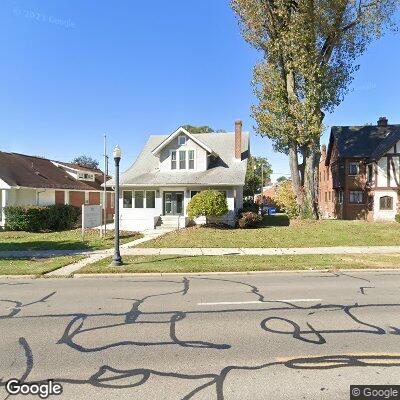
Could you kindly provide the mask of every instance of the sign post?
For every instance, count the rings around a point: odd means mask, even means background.
[[[102,205],[88,205],[82,204],[82,228],[81,233],[82,241],[84,240],[84,236],[85,228],[92,228],[100,226],[102,223]]]

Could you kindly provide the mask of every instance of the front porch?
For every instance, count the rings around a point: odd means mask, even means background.
[[[226,196],[229,210],[228,214],[220,220],[223,222],[230,224],[234,223],[236,213],[238,209],[242,207],[241,188],[227,187],[180,187],[121,187],[120,204],[121,211],[120,220],[121,229],[126,230],[142,231],[162,227],[166,227],[170,229],[178,229],[186,227],[189,223],[189,219],[187,215],[187,207],[192,197],[199,192],[206,189],[218,190],[224,192]],[[194,223],[201,224],[206,222],[204,218],[198,218]]]

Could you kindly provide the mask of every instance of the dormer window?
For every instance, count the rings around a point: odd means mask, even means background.
[[[191,171],[192,170],[195,168],[195,163],[194,150],[189,150],[188,153],[188,167]]]
[[[179,170],[186,169],[186,151],[179,151]]]
[[[184,146],[186,143],[186,136],[184,135],[180,135],[182,136],[178,136],[178,145],[180,146]]]
[[[175,170],[177,168],[177,164],[176,151],[171,151],[171,170]]]
[[[79,172],[78,175],[78,179],[81,180],[94,181],[95,179],[94,174]]]

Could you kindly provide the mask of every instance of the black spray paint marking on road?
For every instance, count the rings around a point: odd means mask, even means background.
[[[400,328],[391,326],[391,331],[387,332],[381,327],[363,320],[356,315],[357,310],[372,308],[400,308],[400,304],[315,304],[307,307],[284,302],[268,301],[256,286],[243,282],[229,279],[194,277],[189,279],[184,277],[181,281],[157,281],[182,286],[181,289],[144,296],[140,299],[127,299],[113,298],[117,300],[131,302],[130,308],[124,313],[87,313],[28,315],[20,315],[20,311],[53,299],[57,292],[52,292],[36,301],[25,303],[19,300],[0,300],[14,306],[8,315],[0,317],[4,319],[44,318],[70,319],[66,326],[58,344],[67,346],[74,351],[78,351],[83,356],[88,353],[107,351],[124,346],[176,346],[190,348],[210,349],[223,352],[233,347],[230,343],[220,344],[190,338],[183,339],[178,337],[176,329],[180,322],[197,315],[232,313],[266,313],[284,311],[305,312],[310,315],[320,312],[341,312],[362,328],[354,329],[326,329],[320,330],[306,321],[307,330],[291,319],[270,316],[260,320],[260,329],[267,335],[287,335],[289,340],[299,340],[308,344],[322,346],[328,343],[330,335],[345,334],[400,335]],[[100,388],[129,389],[145,385],[151,377],[162,377],[174,380],[192,381],[195,387],[182,398],[190,399],[207,388],[214,387],[217,400],[224,400],[224,383],[229,373],[236,370],[253,371],[282,366],[292,369],[318,370],[351,367],[369,367],[373,366],[386,367],[400,366],[400,356],[382,355],[369,355],[339,354],[304,358],[294,357],[288,360],[269,362],[255,366],[241,365],[227,365],[217,373],[189,374],[145,368],[120,369],[109,365],[99,365],[97,371],[88,372],[87,379],[71,379],[62,376],[54,377],[55,382],[74,385],[89,385]],[[258,301],[265,303],[265,308],[255,310],[246,308],[195,311],[170,310],[172,311],[145,312],[140,309],[149,299],[163,297],[174,300],[171,296],[186,295],[190,288],[191,279],[223,282],[250,289],[246,292],[254,295]],[[78,343],[80,334],[92,332],[98,333],[103,337],[107,337],[107,330],[116,327],[135,324],[164,324],[169,326],[170,340],[148,342],[132,340],[113,342],[100,346],[90,348]],[[35,367],[33,353],[29,345],[29,338],[20,337],[18,342],[26,360],[26,367],[21,376],[21,381],[26,381],[32,371]],[[120,322],[96,325],[85,328],[85,323],[96,317],[107,318],[120,318]],[[277,330],[271,326],[275,320],[286,325],[288,330]],[[139,280],[132,282],[142,284],[155,282]],[[148,316],[160,318],[155,321],[144,319]],[[0,387],[5,385],[4,379],[0,379]],[[366,279],[346,275],[352,279]],[[343,274],[336,274],[332,277],[341,277]]]

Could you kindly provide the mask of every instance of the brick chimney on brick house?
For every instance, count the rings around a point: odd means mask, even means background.
[[[380,117],[377,123],[378,126],[383,127],[387,127],[388,125],[388,119],[385,117]]]
[[[240,120],[236,120],[235,123],[235,158],[239,160],[241,160],[242,156],[242,121]]]

